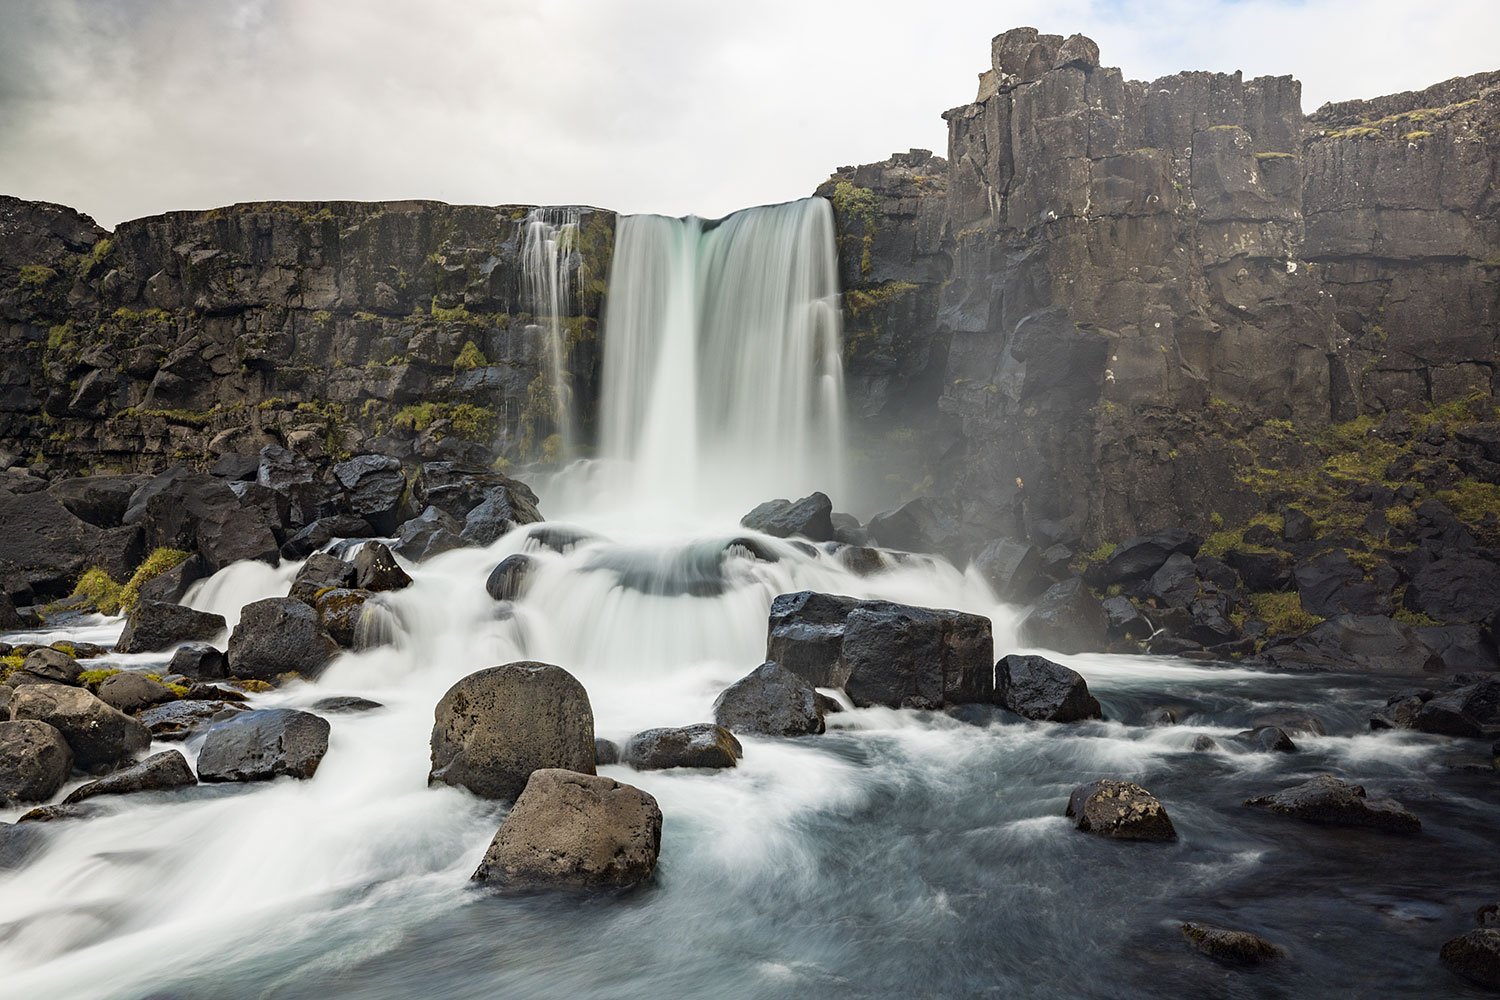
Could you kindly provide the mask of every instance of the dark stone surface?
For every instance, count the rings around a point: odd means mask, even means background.
[[[116,765],[148,747],[151,735],[143,724],[108,705],[86,690],[54,684],[36,684],[17,689],[11,701],[11,717],[16,720],[31,719],[47,723],[59,731],[72,749],[75,766],[85,770]]]
[[[1457,974],[1473,982],[1493,990],[1500,990],[1500,930],[1482,928],[1470,931],[1445,943],[1440,952],[1441,961]]]
[[[1500,679],[1490,677],[1426,699],[1417,710],[1411,724],[1420,731],[1452,736],[1480,738],[1500,733]]]
[[[181,605],[141,599],[129,614],[126,625],[115,648],[121,653],[132,653],[166,651],[181,643],[194,641],[209,642],[221,637],[228,629],[226,620],[220,615],[197,611]]]
[[[1105,583],[1127,582],[1151,577],[1174,553],[1183,555],[1192,560],[1202,543],[1202,538],[1185,529],[1176,527],[1163,529],[1131,538],[1119,544],[1106,560],[1100,571],[1101,580]]]
[[[769,616],[766,659],[777,663],[818,687],[843,687],[848,679],[848,667],[841,659],[844,625],[850,612],[861,603],[859,599],[806,591],[779,595],[773,600]]]
[[[1051,583],[1045,574],[1042,554],[1034,546],[1009,539],[996,539],[980,550],[972,564],[985,579],[999,600],[1011,603],[1024,604],[1036,599]]]
[[[1079,577],[1056,583],[1042,595],[1022,620],[1018,628],[1018,639],[1022,645],[1047,649],[1063,653],[1102,651],[1107,647],[1108,619],[1099,601]]]
[[[1411,627],[1384,616],[1340,615],[1316,626],[1303,636],[1273,641],[1262,651],[1261,658],[1276,668],[1294,670],[1355,671],[1401,675],[1415,675],[1441,668],[1441,661],[1420,639]]]
[[[621,762],[638,770],[657,770],[677,768],[696,768],[719,769],[735,767],[743,754],[743,747],[730,731],[716,724],[703,723],[679,728],[658,728],[644,731],[631,736],[621,751]]]
[[[815,690],[804,679],[773,661],[768,661],[721,693],[713,705],[714,720],[718,725],[733,732],[780,736],[794,736],[823,733],[824,720],[818,708]]]
[[[187,739],[213,724],[228,719],[245,710],[239,706],[222,701],[202,700],[181,700],[167,703],[142,711],[136,719],[149,730],[152,739],[163,741],[179,741]]]
[[[1038,721],[1069,722],[1103,717],[1099,702],[1089,693],[1085,679],[1072,669],[1039,656],[1011,654],[1001,658],[995,666],[995,702],[1026,718]]]
[[[389,591],[403,589],[411,584],[411,578],[397,563],[389,548],[379,541],[371,541],[362,545],[353,560],[354,573],[353,587],[370,592]]]
[[[71,805],[97,796],[169,790],[196,784],[197,779],[182,754],[176,750],[167,750],[148,757],[136,764],[79,787],[64,799],[63,805]]]
[[[853,609],[846,619],[839,657],[849,673],[843,688],[856,705],[882,705],[894,708],[936,709],[955,704],[989,702],[993,694],[991,622],[985,617],[955,611],[921,608],[871,600]]]
[[[127,714],[132,715],[153,706],[174,700],[178,697],[170,688],[158,681],[152,679],[137,671],[125,670],[111,676],[100,682],[97,688],[97,696],[107,704]]]
[[[1109,779],[1101,780],[1073,789],[1064,815],[1074,819],[1077,829],[1113,839],[1149,841],[1168,841],[1177,839],[1175,829],[1164,807],[1150,792],[1135,783]]]
[[[337,588],[348,588],[353,586],[356,573],[354,565],[328,552],[316,552],[309,556],[294,578],[288,596],[312,606],[320,591]]]
[[[1320,775],[1310,780],[1275,793],[1247,800],[1245,805],[1263,808],[1277,814],[1320,825],[1369,828],[1398,833],[1418,833],[1422,827],[1419,819],[1393,799],[1369,799],[1362,786],[1350,784],[1329,775]]]
[[[269,598],[247,605],[229,639],[227,657],[230,673],[237,677],[272,681],[282,674],[294,673],[316,678],[338,651],[338,645],[323,629],[314,610],[301,601],[291,598]]]
[[[1500,606],[1500,566],[1487,560],[1461,555],[1450,555],[1427,564],[1414,575],[1406,590],[1403,602],[1408,607],[1442,622],[1487,622]]]
[[[832,521],[832,503],[828,496],[819,491],[797,501],[771,500],[761,504],[742,518],[740,524],[744,527],[780,538],[796,536],[816,541],[831,541],[836,538]]]
[[[318,716],[293,709],[266,709],[240,713],[227,720],[215,723],[207,732],[197,760],[198,779],[204,782],[240,782],[266,780],[281,776],[305,779],[313,777],[328,749],[329,723]]]
[[[513,601],[523,592],[527,582],[535,568],[535,558],[523,553],[514,553],[500,562],[490,574],[486,581],[486,590],[492,598],[498,601]]]
[[[67,780],[73,764],[73,754],[62,733],[48,723],[32,720],[0,721],[0,806],[9,806],[16,803],[42,801],[52,797]]]
[[[1219,927],[1202,923],[1187,922],[1181,925],[1181,932],[1185,940],[1196,950],[1219,961],[1234,965],[1251,966],[1263,964],[1286,956],[1286,949],[1250,932]]]
[[[169,672],[197,679],[221,679],[228,676],[228,665],[225,653],[207,643],[189,642],[179,647],[174,653],[168,668]]]

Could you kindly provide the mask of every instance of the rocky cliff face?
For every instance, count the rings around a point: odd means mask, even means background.
[[[241,205],[207,212],[182,212],[124,223],[112,234],[66,208],[0,197],[0,348],[10,360],[0,378],[0,449],[14,461],[66,471],[154,471],[174,462],[210,463],[222,453],[254,453],[266,443],[287,443],[311,458],[373,449],[401,457],[526,460],[553,450],[556,409],[543,341],[524,288],[525,206],[465,207],[426,202]],[[597,323],[615,224],[613,213],[584,209],[575,254],[565,255],[579,294],[562,321],[574,394],[586,400],[596,395]]]
[[[927,433],[928,451],[942,449],[932,489],[956,495],[971,526],[1043,542],[1118,539],[1158,525],[1242,522],[1266,502],[1250,471],[1269,461],[1289,461],[1286,423],[1303,431],[1391,408],[1441,404],[1475,393],[1490,396],[1500,314],[1499,73],[1453,81],[1423,92],[1329,107],[1304,119],[1296,80],[1188,72],[1141,84],[1101,65],[1094,42],[1018,29],[997,37],[975,102],[949,111],[949,158],[923,160],[921,186],[912,182],[910,157],[839,171],[821,191],[834,197],[844,241],[852,373],[894,398],[859,397],[866,420],[890,420],[934,404],[946,426]]]

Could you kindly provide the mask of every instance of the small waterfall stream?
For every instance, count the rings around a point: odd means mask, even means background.
[[[574,279],[579,263],[577,243],[581,213],[577,207],[537,207],[526,217],[522,259],[526,307],[545,338],[548,382],[557,445],[546,457],[553,462],[571,457],[576,446],[576,406],[574,393],[567,366],[568,342],[565,317],[577,315],[577,291]]]

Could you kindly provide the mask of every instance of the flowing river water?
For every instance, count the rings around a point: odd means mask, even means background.
[[[746,754],[736,770],[637,772],[618,765],[600,771],[654,794],[666,819],[656,883],[621,896],[499,897],[467,882],[505,813],[502,805],[426,781],[434,705],[455,680],[491,664],[534,658],[567,667],[590,692],[598,735],[619,741],[641,728],[708,721],[715,696],[763,659],[767,611],[775,594],[810,589],[976,612],[992,618],[997,654],[1014,651],[1017,610],[998,603],[980,577],[929,557],[889,561],[884,572],[858,577],[829,552],[759,537],[774,563],[735,545],[738,515],[759,500],[837,480],[838,338],[827,205],[808,202],[743,213],[712,227],[693,220],[624,220],[611,286],[606,351],[630,350],[606,364],[605,461],[579,465],[537,489],[552,521],[409,567],[415,585],[388,597],[393,642],[339,658],[321,678],[255,697],[257,705],[305,707],[336,693],[373,698],[382,710],[332,717],[331,746],[314,779],[97,798],[98,815],[38,826],[36,853],[0,876],[0,994],[21,998],[371,998],[1245,997],[1480,996],[1439,966],[1436,951],[1496,895],[1497,780],[1471,746],[1417,733],[1369,733],[1367,719],[1403,681],[1347,675],[1293,675],[1148,657],[1056,656],[1085,675],[1107,720],[1068,725],[873,708],[831,714],[827,735],[788,740],[742,736]],[[1306,826],[1245,808],[1242,800],[1329,771],[1401,799],[1424,823],[1416,838]],[[1073,786],[1105,775],[1139,781],[1163,800],[1180,834],[1173,844],[1125,844],[1077,833],[1061,815]],[[1175,925],[1191,918],[1256,931],[1287,947],[1289,959],[1249,974],[1218,965],[1185,947]],[[297,565],[235,564],[196,588],[189,603],[234,619],[245,602],[286,593]],[[1330,736],[1297,736],[1297,754],[1250,753],[1229,739],[1260,713],[1294,706],[1320,716]],[[484,590],[490,569],[511,552],[532,553],[538,570],[517,602],[499,605]],[[122,623],[98,617],[26,638],[114,641]],[[166,655],[112,656],[113,665],[160,669]],[[1180,722],[1153,728],[1146,718],[1166,705]],[[1219,737],[1219,751],[1194,751],[1199,733]]]

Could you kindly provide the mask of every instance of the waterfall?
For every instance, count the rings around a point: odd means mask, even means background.
[[[573,279],[577,266],[577,238],[581,212],[575,207],[553,208],[538,207],[531,210],[526,219],[522,262],[526,308],[545,339],[549,401],[557,443],[555,448],[542,447],[542,454],[549,459],[565,459],[571,454],[575,444],[573,392],[567,367],[567,347],[564,317],[578,314],[577,292]]]
[[[772,496],[796,497],[817,489],[837,495],[842,485],[843,390],[837,264],[832,209],[824,199],[806,199],[792,203],[748,209],[716,221],[645,216],[622,217],[617,230],[606,305],[601,413],[602,453],[626,469],[626,499],[642,507],[671,510],[739,511]]]

